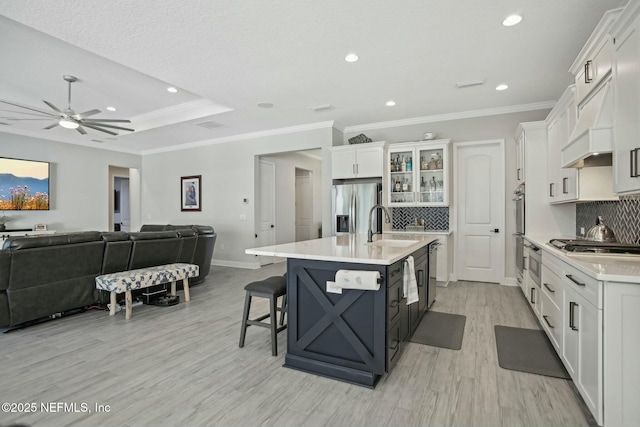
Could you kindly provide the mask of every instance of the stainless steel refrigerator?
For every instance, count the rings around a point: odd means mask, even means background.
[[[382,187],[380,183],[345,183],[338,185],[332,185],[332,234],[336,235],[352,233],[359,234],[365,234],[368,230],[369,213],[371,208],[375,205],[381,202],[382,191]],[[382,228],[382,213],[380,209],[377,209],[373,216],[372,228],[374,232],[381,232]]]

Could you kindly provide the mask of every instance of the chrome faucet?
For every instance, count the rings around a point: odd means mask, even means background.
[[[380,208],[384,211],[385,215],[385,220],[386,224],[391,222],[390,216],[388,211],[385,207],[380,204],[375,204],[371,209],[369,213],[368,234],[368,238],[367,242],[372,242],[373,240],[372,219],[373,212],[378,208]]]

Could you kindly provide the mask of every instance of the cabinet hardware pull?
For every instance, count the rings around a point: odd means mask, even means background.
[[[554,190],[555,183],[550,183],[549,186],[549,197],[555,197]]]
[[[562,182],[563,190],[563,194],[568,194],[568,177],[564,177]]]
[[[397,307],[400,301],[398,300],[393,300],[392,302],[391,300],[390,307],[395,309],[396,305]]]
[[[572,330],[577,331],[578,331],[578,329],[575,325],[574,319],[575,307],[579,305],[578,304],[574,302],[570,302],[569,305],[569,312],[570,310],[569,317],[569,326]]]
[[[585,78],[585,83],[587,84],[591,83],[593,79],[591,78],[589,74],[590,72],[592,62],[593,61],[589,60],[585,63],[585,70],[584,74]]]
[[[547,318],[548,317],[547,315],[543,315],[543,318],[547,324],[550,328],[554,329],[555,327],[551,324],[550,323]]]
[[[530,290],[530,302],[531,304],[535,304],[534,294],[535,288],[532,287]]]
[[[638,152],[640,148],[636,148],[632,150],[630,150],[630,177],[632,178],[636,178],[640,176],[638,172]]]
[[[417,282],[417,287],[419,287],[419,288],[424,286],[424,271],[422,270],[417,270],[418,279]]]
[[[397,349],[400,342],[399,340],[395,340],[392,342],[395,342],[395,346],[392,346],[390,345],[389,349],[393,350]]]
[[[399,266],[398,268],[392,271],[391,274],[392,276],[400,272],[401,270],[401,269]]]
[[[522,280],[518,277],[517,279],[518,283],[522,283]]]
[[[518,181],[522,179],[521,176],[521,168],[517,168],[517,179]]]
[[[552,288],[551,289],[547,283],[543,283],[543,284],[545,287],[546,288],[552,293],[555,293],[555,289],[554,291]]]
[[[585,283],[582,283],[573,278],[573,276],[569,274],[565,275],[567,278],[579,286],[586,286]]]

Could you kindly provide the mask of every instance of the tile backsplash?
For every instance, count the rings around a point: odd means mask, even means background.
[[[633,196],[621,196],[619,201],[605,201],[582,203],[576,205],[576,236],[582,236],[581,227],[584,227],[586,233],[589,229],[595,225],[597,216],[599,215],[603,216],[605,224],[612,229],[618,241],[623,243],[640,244],[640,195]]]
[[[425,221],[425,231],[449,231],[449,207],[397,207],[391,209],[392,223],[392,229],[404,231],[406,225],[411,225],[415,223],[415,220],[423,218]]]

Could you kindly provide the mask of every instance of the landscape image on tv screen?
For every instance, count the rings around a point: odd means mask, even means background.
[[[0,210],[49,210],[49,162],[36,161],[5,158],[0,158]]]

